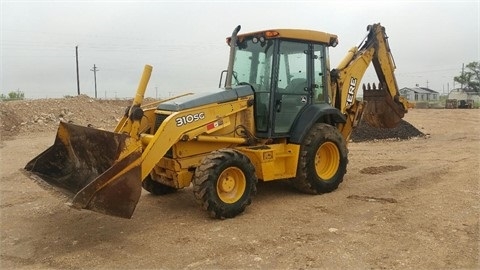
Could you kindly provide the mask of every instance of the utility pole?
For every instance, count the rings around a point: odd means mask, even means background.
[[[462,79],[461,88],[463,91],[463,87],[464,73],[464,63],[462,63],[462,74],[461,72]]]
[[[96,66],[94,63],[93,69],[90,70],[94,72],[94,76],[95,92],[95,98],[97,98],[97,89],[96,76],[96,72],[99,71]]]
[[[79,75],[79,71],[78,54],[78,45],[75,47],[76,51],[76,67],[77,83],[77,94],[80,95],[80,90]]]

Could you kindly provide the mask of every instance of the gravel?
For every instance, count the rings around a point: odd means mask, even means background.
[[[416,137],[422,137],[426,135],[420,131],[412,125],[405,120],[401,120],[398,126],[394,128],[377,128],[371,127],[367,122],[361,121],[359,125],[354,130],[350,138],[352,142],[361,142],[379,140],[385,140],[389,139],[394,140],[407,140]]]

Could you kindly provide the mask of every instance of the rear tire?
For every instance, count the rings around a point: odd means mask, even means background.
[[[142,187],[147,191],[154,195],[164,195],[173,193],[177,191],[177,189],[173,187],[162,184],[153,180],[150,175],[142,182]]]
[[[302,192],[313,194],[318,194],[330,192],[338,188],[338,187],[343,180],[348,162],[348,152],[345,141],[338,129],[333,126],[323,123],[315,123],[312,127],[304,139],[301,146],[296,178],[292,180],[295,187]]]
[[[232,218],[243,212],[247,206],[251,204],[252,198],[256,193],[256,185],[258,181],[254,167],[249,158],[237,151],[232,149],[223,149],[214,151],[204,158],[196,170],[193,179],[193,189],[194,195],[198,203],[208,212],[211,217],[221,219]]]

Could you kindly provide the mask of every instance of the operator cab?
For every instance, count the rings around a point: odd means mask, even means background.
[[[337,36],[321,32],[304,30],[273,30],[246,34],[238,36],[232,75],[232,85],[250,85],[255,93],[255,110],[256,133],[258,137],[270,138],[289,137],[292,128],[301,112],[313,104],[329,104],[329,93],[327,93],[329,80],[328,73],[329,68],[328,55],[328,47],[337,45]]]

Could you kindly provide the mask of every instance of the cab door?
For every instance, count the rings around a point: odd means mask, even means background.
[[[278,75],[274,97],[274,118],[273,133],[280,135],[285,134],[289,132],[295,120],[302,108],[310,102],[310,90],[308,86],[311,85],[309,73],[311,72],[309,65],[309,55],[311,55],[308,43],[281,40],[279,44],[278,63]]]
[[[275,137],[284,136],[289,136],[292,127],[301,111],[308,105],[314,103],[323,103],[327,100],[324,92],[326,79],[325,64],[325,46],[318,44],[314,44],[295,41],[281,40],[279,44],[277,63],[278,69],[276,85],[274,92],[274,102],[273,110],[274,118],[273,131]]]

